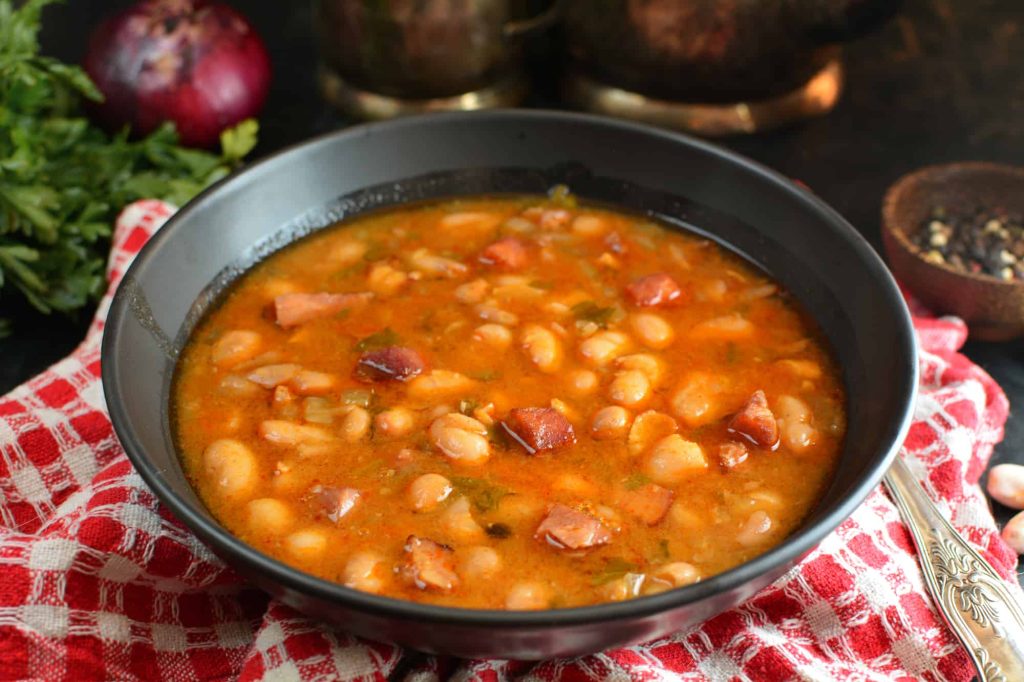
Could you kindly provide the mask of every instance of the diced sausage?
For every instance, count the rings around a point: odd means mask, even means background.
[[[523,267],[527,263],[528,257],[527,246],[520,240],[514,237],[505,237],[491,244],[484,249],[480,256],[480,261],[487,265],[493,265],[504,269],[515,270]]]
[[[361,497],[360,491],[350,488],[342,488],[316,485],[311,490],[322,513],[331,521],[336,523],[353,509]]]
[[[650,483],[633,490],[624,491],[619,497],[619,505],[627,512],[636,517],[649,526],[657,525],[666,515],[675,497],[674,492],[656,484]]]
[[[404,546],[406,561],[402,568],[402,575],[419,589],[448,592],[459,586],[459,579],[454,570],[454,554],[451,548],[429,539],[409,535]]]
[[[347,293],[335,294],[323,292],[319,293],[288,293],[277,296],[274,300],[273,312],[278,325],[285,328],[296,326],[312,320],[337,314],[343,310],[367,303],[372,297],[372,293]]]
[[[779,441],[779,428],[774,415],[769,408],[765,394],[762,390],[757,390],[751,396],[745,405],[730,421],[728,427],[730,431],[741,435],[753,443],[765,447],[774,447]]]
[[[644,307],[666,306],[678,301],[682,295],[682,291],[674,279],[666,273],[655,273],[638,279],[626,286],[625,293],[634,305]]]
[[[521,445],[532,455],[540,451],[557,449],[576,443],[576,438],[572,425],[562,413],[552,407],[513,408],[502,423],[503,428]]]
[[[554,504],[535,532],[536,538],[561,549],[586,549],[606,544],[613,538],[611,533],[594,515],[559,504]]]
[[[746,460],[749,454],[748,448],[742,442],[731,441],[721,445],[719,448],[718,457],[721,468],[727,471],[731,470]]]
[[[426,363],[418,352],[410,348],[397,346],[391,346],[380,349],[363,353],[358,360],[354,375],[355,379],[366,382],[395,381],[406,381],[422,373],[426,368]]]

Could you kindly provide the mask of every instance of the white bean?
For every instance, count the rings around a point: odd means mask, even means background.
[[[717,379],[704,372],[694,372],[687,376],[676,392],[670,397],[670,403],[673,413],[687,425],[691,427],[696,427],[716,420],[721,416],[722,410]]]
[[[498,350],[504,350],[510,345],[512,337],[511,331],[507,327],[493,323],[489,323],[480,326],[475,329],[473,333],[473,339],[479,342],[487,344]]]
[[[331,438],[330,434],[319,426],[305,425],[283,420],[264,420],[260,425],[258,429],[260,437],[276,445],[293,447],[303,444],[317,444],[330,442]]]
[[[221,368],[228,368],[255,357],[259,352],[262,342],[261,336],[256,332],[245,330],[232,330],[222,335],[211,348],[211,362]]]
[[[544,584],[537,582],[522,582],[512,585],[506,597],[505,608],[511,610],[538,610],[547,608],[550,604],[551,596],[550,589]]]
[[[602,592],[609,601],[621,601],[639,596],[644,586],[646,579],[646,575],[642,573],[634,573],[630,572],[608,583],[602,588]]]
[[[644,345],[654,349],[663,349],[671,345],[675,337],[674,329],[663,317],[653,313],[638,313],[631,316],[630,321],[633,330]]]
[[[370,291],[382,296],[395,295],[409,280],[407,273],[394,267],[387,263],[377,263],[370,270],[367,276],[367,285]]]
[[[273,534],[282,534],[292,525],[293,517],[290,507],[280,500],[273,498],[261,498],[250,501],[247,506],[248,521],[251,529],[258,532],[267,531]]]
[[[478,278],[457,287],[454,293],[456,300],[465,304],[473,304],[481,302],[486,296],[489,290],[490,285],[486,280]]]
[[[792,452],[801,453],[806,451],[815,445],[819,435],[816,429],[807,423],[790,421],[786,420],[781,423],[780,430],[780,439],[783,445]]]
[[[672,486],[680,482],[693,473],[706,470],[708,465],[702,449],[698,444],[684,439],[678,434],[672,434],[660,440],[655,444],[646,461],[644,471],[655,483],[666,486]]]
[[[420,476],[411,483],[409,490],[409,496],[413,509],[418,512],[426,512],[433,511],[451,494],[453,487],[449,479],[439,474],[433,473],[428,473]]]
[[[576,370],[568,374],[569,389],[575,394],[579,396],[590,395],[598,386],[598,378],[596,374],[589,370]]]
[[[491,578],[501,569],[501,557],[494,549],[484,546],[467,548],[461,560],[461,575],[467,579],[476,580]]]
[[[411,432],[415,424],[415,414],[410,410],[403,407],[393,407],[378,414],[374,419],[375,433],[388,438],[396,438],[404,436]]]
[[[593,365],[600,367],[606,365],[626,351],[629,345],[629,337],[618,331],[600,331],[588,337],[580,343],[579,350],[582,356]]]
[[[248,380],[266,388],[273,388],[277,386],[288,382],[299,373],[302,369],[299,365],[288,363],[263,366],[251,372],[247,376]]]
[[[346,267],[354,264],[363,258],[368,249],[368,245],[362,241],[354,239],[350,239],[336,243],[328,255],[328,260],[333,264],[340,267]]]
[[[696,325],[690,330],[690,337],[694,339],[722,341],[738,341],[747,339],[753,336],[755,329],[754,325],[748,320],[736,314],[732,314],[707,320]]]
[[[422,401],[464,392],[474,387],[474,381],[460,373],[448,370],[436,369],[426,374],[421,374],[408,383],[407,395],[412,399]]]
[[[615,362],[616,367],[623,370],[635,370],[644,373],[649,379],[652,386],[660,384],[665,372],[664,363],[659,359],[653,355],[645,353],[638,353],[619,357]]]
[[[528,325],[523,329],[521,340],[523,347],[532,361],[541,372],[552,373],[558,370],[561,365],[563,355],[561,343],[554,333],[547,329],[538,325]]]
[[[693,583],[699,580],[701,576],[699,570],[694,566],[685,562],[673,562],[661,566],[655,569],[652,573],[652,577],[672,584],[673,586],[678,587]]]
[[[370,551],[360,551],[352,555],[347,561],[342,574],[342,581],[346,587],[372,593],[379,593],[385,584],[380,574],[384,564],[384,558],[376,552]]]
[[[798,398],[788,395],[781,395],[774,401],[775,413],[777,419],[781,420],[805,423],[810,421],[812,415],[810,407],[803,401]]]
[[[477,305],[474,309],[477,315],[485,321],[511,327],[518,325],[519,321],[519,317],[515,314],[498,307],[487,302]]]
[[[459,413],[451,413],[436,420],[431,424],[429,432],[433,443],[442,453],[458,463],[476,465],[484,463],[490,456],[490,447],[485,426],[477,420]]]
[[[450,504],[441,515],[440,524],[449,537],[459,543],[478,542],[485,539],[485,533],[472,515],[469,500],[464,497],[460,497]]]
[[[642,454],[654,443],[676,432],[678,428],[676,421],[668,415],[653,410],[649,410],[637,416],[629,430],[627,443],[629,453],[634,456]]]
[[[786,370],[798,378],[813,380],[821,379],[823,372],[821,365],[814,361],[808,360],[784,359],[776,362],[776,365]]]
[[[601,235],[608,231],[609,227],[608,222],[603,218],[593,215],[578,215],[572,222],[571,230],[575,233],[587,237],[592,237]]]
[[[1024,466],[1007,463],[995,466],[989,471],[987,483],[987,491],[994,500],[1006,506],[1016,509],[1024,509]]]
[[[340,432],[343,438],[348,442],[355,442],[365,437],[369,433],[370,419],[369,412],[363,408],[358,406],[350,406],[344,416],[340,425]]]
[[[625,437],[630,425],[631,415],[626,409],[620,406],[610,406],[599,409],[594,415],[591,422],[591,435],[596,440],[605,440],[620,439]]]
[[[651,392],[651,384],[645,373],[637,370],[625,370],[617,373],[609,386],[608,396],[615,403],[629,407],[638,407],[649,399]]]
[[[320,372],[309,370],[301,370],[291,379],[290,384],[295,391],[301,395],[321,395],[328,392],[334,388],[335,384],[335,379],[332,375]]]
[[[449,278],[457,277],[464,274],[468,271],[468,267],[461,262],[434,254],[424,247],[413,252],[409,257],[409,262],[412,267],[429,274]]]
[[[737,541],[744,546],[749,547],[761,544],[767,539],[768,535],[772,528],[773,524],[771,517],[764,510],[758,510],[751,514],[741,528],[737,536]]]
[[[309,528],[293,532],[286,538],[284,543],[287,550],[297,559],[306,560],[314,559],[322,555],[327,546],[327,539],[323,532],[314,528]]]
[[[257,464],[252,451],[242,442],[232,439],[222,439],[213,442],[205,450],[203,456],[204,470],[208,479],[213,481],[221,494],[229,498],[238,498],[251,490],[257,480]]]

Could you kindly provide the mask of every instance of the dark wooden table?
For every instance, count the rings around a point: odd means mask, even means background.
[[[972,159],[1020,163],[1024,138],[1024,18],[1017,0],[907,0],[903,13],[883,29],[847,48],[847,88],[840,105],[829,116],[785,131],[728,140],[725,144],[808,184],[852,222],[879,249],[879,203],[887,186],[900,175],[923,164]],[[256,157],[344,124],[318,97],[314,75],[316,59],[308,2],[234,1],[234,5],[251,17],[267,41],[275,66],[274,88],[261,123],[261,140]],[[8,390],[69,352],[83,335],[88,319],[46,318],[0,300],[3,313],[16,318],[15,336],[0,342],[0,392]],[[1024,347],[1020,343],[996,344],[969,342],[965,352],[989,371],[1007,391],[1014,409],[994,462],[1024,461],[1024,426],[1015,410],[1024,403]],[[77,0],[47,10],[42,41],[46,52],[70,61],[81,59],[89,29],[105,14],[128,3],[121,0]],[[541,77],[536,102],[554,102],[554,79]],[[1005,522],[1010,512],[998,507],[997,516]]]

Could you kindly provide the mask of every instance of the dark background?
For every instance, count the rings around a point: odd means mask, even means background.
[[[1024,8],[1018,0],[907,0],[901,14],[877,31],[846,48],[847,86],[839,106],[829,116],[779,132],[726,140],[723,144],[805,182],[856,226],[880,250],[880,203],[886,187],[902,174],[925,164],[971,159],[1018,163],[1024,138]],[[312,40],[309,2],[234,0],[233,5],[251,18],[267,42],[276,69],[272,93],[261,121],[260,142],[253,159],[347,123],[319,98],[315,77],[316,53]],[[0,394],[67,354],[83,336],[89,318],[44,317],[1,300],[2,313],[15,317],[15,335],[0,342]],[[1015,409],[1024,403],[1024,353],[1020,342],[997,344],[969,342],[964,352],[994,375],[1009,395],[1013,407],[1004,442],[998,447],[995,462],[1015,460],[1024,463],[1024,429]],[[81,61],[90,29],[104,16],[129,2],[108,0],[72,0],[46,11],[42,39],[44,52],[69,61]],[[553,69],[545,67],[533,102],[554,104]],[[1004,522],[1010,513],[1001,507],[996,513]]]

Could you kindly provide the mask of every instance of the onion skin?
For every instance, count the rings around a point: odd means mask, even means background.
[[[111,131],[129,125],[134,135],[146,135],[165,121],[175,122],[182,145],[207,148],[216,145],[221,131],[258,114],[266,100],[270,82],[271,64],[265,45],[248,21],[225,4],[199,0],[145,0],[104,21],[91,36],[84,67],[106,99],[90,107],[95,120]]]

